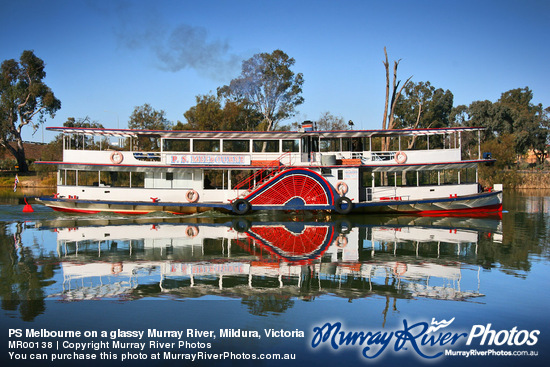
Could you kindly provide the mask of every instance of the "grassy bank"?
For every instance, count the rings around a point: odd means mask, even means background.
[[[484,186],[492,186],[495,184],[503,184],[505,189],[550,189],[550,171],[546,170],[520,170],[500,169],[494,166],[487,166],[479,165],[479,171],[480,183]]]
[[[23,174],[15,172],[9,172],[3,171],[0,177],[0,187],[13,187],[15,180],[15,175],[18,175],[19,182],[18,187],[33,188],[56,188],[56,172],[42,173],[31,172]]]
[[[519,181],[515,188],[522,189],[550,189],[550,171],[518,171]]]

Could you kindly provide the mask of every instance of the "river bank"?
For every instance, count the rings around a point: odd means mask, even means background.
[[[517,173],[519,177],[518,183],[515,189],[550,189],[550,171],[518,171]]]
[[[18,187],[25,188],[56,188],[56,172],[42,173],[31,172],[24,174],[13,172],[3,172],[0,178],[0,187],[14,187],[16,173],[19,181]]]

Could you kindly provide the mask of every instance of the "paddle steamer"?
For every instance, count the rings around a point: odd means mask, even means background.
[[[63,134],[63,160],[56,162],[36,162],[57,165],[57,189],[55,195],[38,198],[42,203],[58,211],[82,213],[111,212],[125,214],[141,214],[160,211],[182,214],[189,214],[215,209],[240,215],[259,210],[328,211],[341,214],[378,212],[438,215],[497,212],[502,210],[502,187],[483,189],[478,182],[478,164],[493,164],[490,154],[481,152],[479,144],[473,149],[463,145],[463,135],[479,136],[482,128],[466,127],[433,129],[316,131],[308,122],[298,131],[163,131],[61,127],[47,128]]]

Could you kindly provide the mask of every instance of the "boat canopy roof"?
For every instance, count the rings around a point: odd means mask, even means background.
[[[317,136],[327,138],[350,138],[367,137],[402,136],[442,135],[465,131],[480,131],[486,129],[481,127],[452,127],[446,128],[412,129],[374,130],[363,130],[311,131],[204,131],[179,130],[142,130],[120,129],[83,128],[75,127],[48,127],[47,130],[53,131],[57,131],[64,134],[70,134],[89,135],[111,137],[126,137],[153,136],[172,139],[183,138],[208,139],[297,139],[306,136]]]

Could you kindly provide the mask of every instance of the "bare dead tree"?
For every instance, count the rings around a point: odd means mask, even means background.
[[[402,93],[402,91],[407,84],[409,83],[413,76],[410,76],[400,88],[399,86],[401,81],[397,81],[397,72],[398,66],[401,60],[394,61],[393,76],[392,93],[391,104],[389,104],[390,81],[389,70],[389,64],[388,60],[387,51],[384,46],[385,60],[383,62],[386,72],[386,94],[383,125],[383,129],[386,130],[386,129],[390,130],[395,128],[395,122],[396,124],[394,113],[397,102]],[[384,138],[386,139],[382,139],[382,150],[389,150],[389,138]],[[388,105],[390,107],[390,111],[388,115]]]
[[[382,126],[384,130],[389,130],[394,129],[396,123],[394,114],[397,101],[401,95],[402,91],[412,78],[412,76],[409,77],[401,87],[399,87],[401,81],[397,81],[397,70],[401,59],[394,61],[393,73],[392,94],[391,103],[389,103],[390,85],[390,74],[388,57],[386,47],[384,47],[385,60],[383,62],[386,74],[386,88],[385,105]],[[384,137],[381,142],[381,151],[388,151],[390,147],[390,137]],[[381,178],[383,184],[387,184],[387,174],[383,174]],[[388,116],[388,106],[391,109]]]
[[[383,117],[383,122],[382,127],[385,131],[386,128],[387,118],[388,109],[389,97],[390,86],[389,67],[388,57],[387,54],[386,47],[384,47],[385,60],[383,63],[385,67],[386,73],[386,88],[385,105]]]
[[[413,127],[413,129],[416,129],[418,127],[420,120],[423,105],[421,99],[417,99],[418,104],[419,108],[416,121]],[[418,135],[414,135],[408,144],[408,148],[406,149],[412,149],[415,143],[417,136]]]

